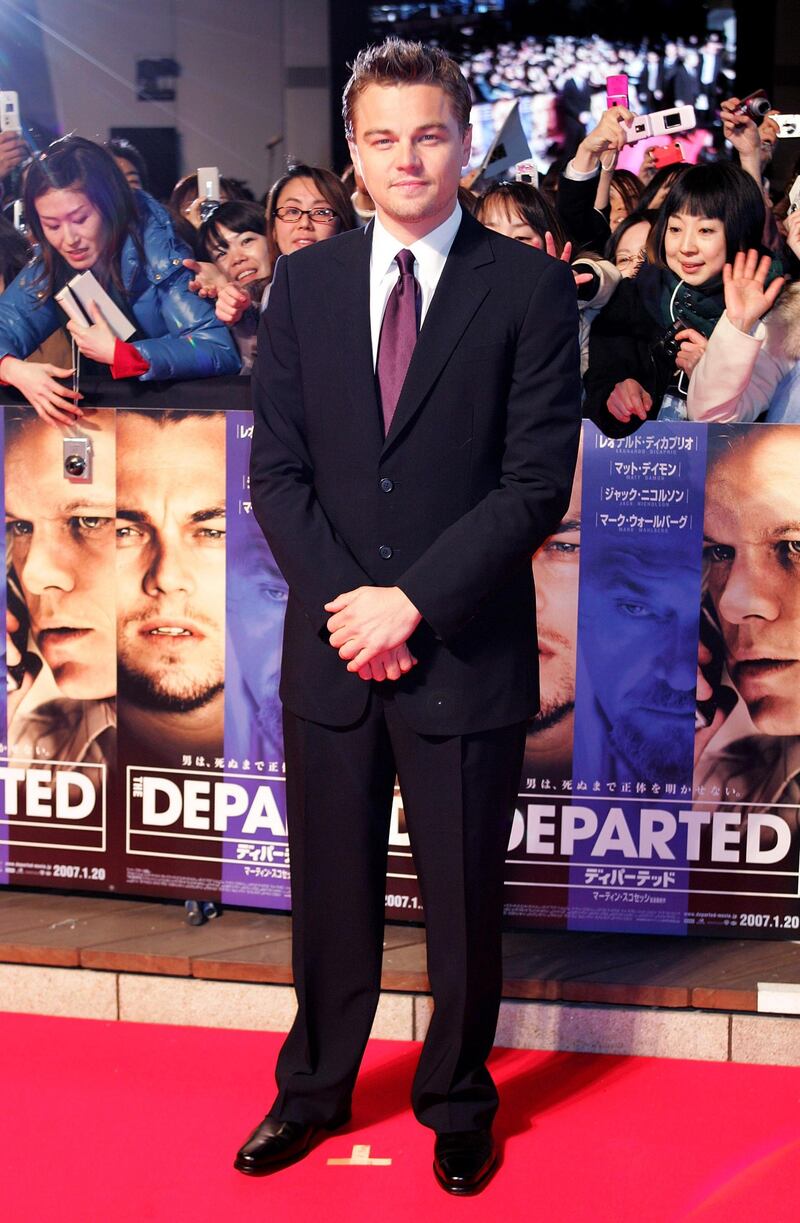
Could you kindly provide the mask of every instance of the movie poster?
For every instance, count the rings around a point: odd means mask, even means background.
[[[5,740],[7,759],[3,771],[3,818],[7,835],[4,881],[104,889],[115,884],[108,843],[109,770],[113,765],[116,741],[115,528],[115,413],[108,410],[95,411],[76,428],[62,429],[43,423],[30,407],[5,409],[4,461],[6,556],[6,633]]]
[[[800,633],[800,505],[793,447],[800,447],[800,430],[792,426],[646,425],[630,438],[611,440],[587,423],[571,503],[560,528],[534,557],[540,650],[541,711],[529,730],[524,773],[507,862],[507,914],[515,923],[586,930],[790,935],[799,928],[797,823],[800,798],[800,698],[795,702]]]
[[[237,903],[251,903],[270,908],[290,908],[289,857],[286,823],[285,773],[279,688],[284,615],[288,593],[286,583],[253,514],[249,491],[249,465],[253,420],[250,412],[227,413],[228,553],[226,618],[225,769],[226,800],[216,816],[222,836],[222,900]]]
[[[558,528],[531,559],[536,589],[542,709],[531,722],[507,860],[506,912],[509,924],[582,930],[797,937],[800,780],[800,426],[646,425],[631,437],[612,441],[587,422],[570,503]],[[241,411],[97,410],[65,430],[43,424],[30,408],[5,408],[0,470],[6,513],[6,683],[1,688],[0,882],[208,900],[278,910],[290,907],[284,764],[278,686],[286,586],[251,511],[248,474],[252,415]],[[423,916],[399,790],[390,817],[386,915],[414,922]]]

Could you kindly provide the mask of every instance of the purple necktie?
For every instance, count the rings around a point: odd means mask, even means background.
[[[417,339],[418,327],[417,298],[420,287],[413,274],[414,256],[412,251],[403,248],[395,257],[400,269],[400,276],[388,299],[384,313],[379,340],[377,360],[377,372],[384,426],[384,437],[388,434]]]

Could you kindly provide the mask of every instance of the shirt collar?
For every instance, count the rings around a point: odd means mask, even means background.
[[[401,249],[410,249],[423,272],[434,263],[442,263],[449,253],[462,219],[462,210],[460,204],[456,202],[454,209],[448,218],[431,232],[407,247],[387,231],[376,214],[373,223],[371,258],[374,271],[381,276],[388,274],[391,270],[397,254]]]

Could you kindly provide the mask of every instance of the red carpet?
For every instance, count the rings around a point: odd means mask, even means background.
[[[272,1097],[272,1068],[281,1037],[271,1034],[0,1015],[0,1054],[2,1065],[0,1124],[0,1210],[7,1223],[334,1223],[436,1223],[444,1219],[565,1223],[790,1223],[800,1220],[800,1069],[498,1050],[492,1064],[504,1097],[496,1128],[503,1147],[501,1171],[483,1194],[471,1199],[451,1199],[435,1185],[431,1171],[432,1136],[416,1124],[406,1104],[417,1047],[396,1042],[373,1042],[368,1050],[349,1128],[331,1136],[302,1162],[266,1179],[245,1178],[231,1168],[233,1155]],[[329,1158],[349,1158],[355,1145],[369,1146],[372,1158],[392,1159],[390,1166],[328,1166]]]

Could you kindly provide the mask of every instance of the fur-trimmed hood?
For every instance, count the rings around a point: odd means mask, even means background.
[[[800,281],[786,286],[766,319],[768,334],[768,346],[772,352],[791,361],[800,360]]]

